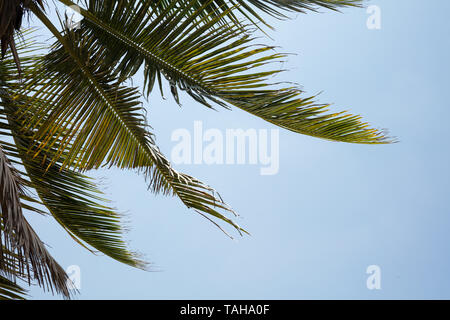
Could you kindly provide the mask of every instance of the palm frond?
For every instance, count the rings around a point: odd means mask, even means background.
[[[315,97],[303,97],[303,92],[295,84],[275,84],[268,82],[269,78],[282,71],[270,68],[272,64],[280,62],[285,55],[274,52],[273,46],[256,45],[245,30],[232,24],[218,24],[225,13],[215,18],[204,19],[204,8],[193,11],[191,5],[194,0],[183,5],[174,0],[169,11],[160,14],[151,10],[149,3],[129,0],[129,10],[123,10],[114,3],[106,1],[90,1],[87,10],[80,10],[85,17],[82,26],[83,32],[87,32],[87,38],[95,39],[95,46],[105,48],[107,52],[104,56],[109,65],[114,65],[121,78],[126,78],[133,75],[143,67],[148,94],[153,88],[155,83],[165,77],[170,85],[173,96],[179,102],[178,90],[184,90],[197,101],[211,108],[215,104],[227,107],[235,106],[276,125],[298,133],[331,140],[355,143],[386,143],[390,141],[383,132],[369,127],[359,116],[341,112],[328,113],[329,105],[315,102]],[[204,23],[193,23],[200,20]]]
[[[41,201],[33,200],[37,203],[44,205],[65,230],[78,242],[83,245],[87,244],[116,260],[134,267],[145,268],[146,264],[133,253],[128,250],[121,237],[123,230],[119,214],[113,209],[107,206],[106,201],[91,179],[84,175],[68,169],[63,169],[59,163],[52,163],[51,160],[54,156],[55,150],[51,149],[34,157],[28,153],[34,143],[33,132],[28,131],[17,122],[18,109],[22,107],[17,96],[15,101],[11,99],[13,92],[17,92],[20,85],[17,78],[7,68],[8,61],[3,61],[3,77],[10,75],[8,81],[4,81],[1,95],[0,114],[4,119],[0,124],[10,132],[14,140],[14,144],[9,144],[8,154],[14,157],[25,170],[23,174],[26,179],[24,183],[28,187],[34,189]],[[24,53],[25,75],[35,61],[35,57],[27,57]],[[27,197],[26,201],[33,201],[32,197]],[[32,205],[30,209],[36,209]]]
[[[64,270],[53,258],[49,253],[42,242],[24,217],[20,200],[21,196],[24,192],[24,188],[22,184],[21,177],[12,165],[0,145],[0,195],[1,221],[0,236],[2,244],[0,247],[0,270],[8,274],[11,269],[7,267],[6,260],[11,258],[10,253],[15,252],[18,263],[17,268],[23,273],[28,270],[28,279],[36,280],[39,285],[50,289],[69,297],[69,292],[67,286],[67,276]]]
[[[61,169],[76,168],[84,171],[98,168],[103,165],[107,165],[136,170],[143,173],[149,181],[149,185],[153,192],[177,196],[187,207],[206,213],[231,225],[240,232],[245,231],[225,215],[234,213],[213,189],[190,176],[176,171],[156,146],[152,135],[148,129],[137,89],[123,86],[119,80],[110,75],[104,62],[105,52],[102,47],[91,51],[86,49],[95,46],[91,39],[66,29],[66,34],[58,39],[65,45],[57,44],[53,51],[34,69],[39,71],[29,75],[28,90],[24,93],[19,126],[25,130],[36,130],[33,139],[41,142],[34,155],[52,154],[49,164],[43,169],[47,170],[57,161],[61,161]]]
[[[0,300],[23,300],[25,299],[26,291],[14,282],[0,275]]]
[[[2,52],[0,63],[0,299],[21,299],[25,293],[15,280],[32,282],[70,298],[68,278],[24,217],[24,209],[47,215],[40,207],[45,207],[74,240],[90,250],[94,249],[133,267],[144,268],[146,264],[134,253],[129,251],[123,240],[120,214],[110,207],[92,179],[85,175],[86,171],[106,166],[131,169],[144,174],[152,191],[178,197],[182,202],[226,232],[215,220],[221,220],[231,225],[241,234],[245,231],[230,218],[234,213],[213,189],[194,178],[174,170],[157,146],[145,118],[141,93],[127,82],[140,71],[144,73],[144,94],[150,95],[157,82],[161,91],[165,79],[176,102],[181,104],[179,90],[184,91],[198,102],[209,108],[220,106],[227,108],[237,107],[287,130],[320,138],[344,142],[374,144],[391,142],[384,132],[372,128],[358,116],[342,112],[328,113],[329,105],[316,102],[316,97],[306,97],[297,84],[269,81],[283,71],[272,66],[283,61],[286,55],[277,52],[274,47],[257,44],[252,34],[262,24],[269,26],[263,16],[268,15],[282,19],[290,12],[316,11],[320,8],[335,10],[349,6],[360,6],[363,0],[170,0],[144,1],[132,0],[110,1],[86,0],[80,13],[85,17],[78,32],[64,25],[63,33],[59,31],[44,12],[42,0],[2,0],[0,4],[0,44]],[[29,9],[57,38],[48,54],[41,56],[26,55],[34,48],[17,47],[13,36],[18,33],[24,15]],[[76,5],[72,0],[58,0],[69,6]]]
[[[364,0],[228,0],[197,0],[189,2],[189,8],[193,11],[202,9],[201,15],[204,19],[221,17],[223,22],[241,24],[240,17],[244,17],[250,22],[256,25],[260,22],[269,26],[269,24],[262,14],[267,14],[275,18],[284,19],[288,17],[286,13],[293,12],[305,13],[307,11],[317,11],[321,8],[337,11],[344,7],[360,7]],[[146,1],[151,5],[153,10],[163,13],[170,12],[187,1],[173,0],[160,0],[158,1]],[[86,5],[89,1],[89,8],[95,2],[100,2],[95,0],[85,1]],[[62,2],[68,4],[70,1],[63,0]],[[119,5],[128,6],[126,2]]]
[[[33,140],[29,134],[27,137],[19,133],[20,127],[14,119],[14,112],[10,111],[9,118],[12,129],[15,134],[15,140],[31,185],[36,191],[42,202],[56,220],[69,234],[73,239],[83,245],[85,243],[106,255],[120,262],[142,269],[146,269],[146,263],[140,259],[137,254],[129,251],[122,238],[123,229],[120,216],[114,209],[106,205],[107,200],[104,199],[102,194],[97,188],[92,179],[87,176],[69,169],[64,169],[57,163],[52,163],[51,160],[54,154],[48,151],[44,152],[33,158],[27,152],[32,144]]]
[[[63,294],[66,298],[70,296],[67,284],[67,276],[64,270],[54,259],[47,250],[44,244],[37,235],[24,216],[22,208],[21,198],[24,198],[25,194],[24,182],[18,171],[12,165],[3,148],[3,142],[0,145],[0,206],[1,210],[0,217],[1,226],[0,231],[1,244],[0,249],[0,270],[5,274],[14,277],[13,269],[9,268],[7,261],[14,258],[17,262],[16,267],[21,274],[26,274],[28,281],[35,280],[39,285],[52,291]],[[0,87],[1,101],[4,101],[5,86],[4,79],[6,75],[4,65],[4,60],[0,64]]]

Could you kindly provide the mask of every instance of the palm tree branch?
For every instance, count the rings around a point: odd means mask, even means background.
[[[17,78],[8,66],[12,60],[4,59],[1,64],[2,78],[9,78],[2,81],[1,107],[0,111],[1,127],[8,131],[13,138],[14,144],[8,143],[8,154],[13,156],[19,165],[24,167],[24,183],[26,187],[34,189],[42,201],[39,201],[28,196],[23,199],[32,204],[44,205],[50,212],[55,219],[69,234],[75,241],[92,251],[87,245],[119,261],[138,268],[145,268],[146,264],[133,253],[129,252],[121,237],[123,230],[119,214],[105,204],[107,201],[93,183],[91,178],[71,170],[62,168],[60,163],[51,163],[56,149],[46,150],[35,156],[29,153],[36,141],[33,140],[33,131],[29,131],[18,122],[17,117],[22,113],[17,112],[25,106],[21,104],[26,97],[20,95],[20,90],[23,78]],[[24,76],[28,75],[38,59],[34,56],[25,56],[23,60],[24,64]],[[30,45],[27,41],[21,49]],[[33,205],[26,208],[34,209]]]
[[[217,17],[227,10],[226,19],[220,18],[226,23],[233,23],[240,24],[239,15],[241,15],[256,26],[260,22],[269,27],[271,26],[264,18],[261,13],[267,14],[278,19],[285,19],[289,17],[285,13],[292,12],[306,13],[307,10],[316,12],[320,7],[336,11],[344,7],[361,7],[363,0],[232,0],[228,1],[220,0],[197,0],[189,4],[193,11],[204,6],[205,16]],[[152,6],[153,10],[157,10],[161,12],[172,6],[173,0],[162,0],[153,2]],[[228,10],[234,6],[239,14],[236,14],[233,10]],[[64,3],[69,1],[60,0]]]
[[[77,37],[67,29],[64,37],[51,26],[45,15],[35,12],[54,32],[62,47],[53,51],[44,62],[43,74],[34,74],[28,90],[35,91],[34,95],[28,102],[28,113],[21,118],[25,121],[20,126],[30,129],[40,125],[35,139],[43,142],[35,155],[59,144],[58,151],[52,161],[58,160],[65,151],[62,168],[71,167],[86,170],[97,168],[104,164],[133,169],[144,172],[153,191],[177,196],[189,208],[193,208],[209,214],[231,225],[240,232],[246,232],[224,214],[233,212],[216,193],[213,189],[194,178],[174,170],[156,146],[143,118],[136,113],[141,109],[136,101],[138,95],[135,89],[122,87],[119,82],[109,76],[107,71],[101,65],[103,55],[100,50],[96,52],[96,56],[82,60],[80,53],[90,52],[82,46],[91,44],[86,38],[67,40],[65,37]],[[80,61],[91,61],[92,65],[87,66]],[[79,68],[73,68],[74,62]],[[68,89],[71,97],[67,97]]]
[[[302,98],[302,91],[295,86],[280,87],[265,81],[271,76],[281,72],[277,69],[249,72],[279,61],[284,55],[270,52],[275,48],[264,46],[259,46],[255,48],[251,38],[240,28],[228,25],[218,25],[212,31],[212,26],[217,24],[221,17],[207,20],[201,17],[202,8],[194,12],[189,8],[189,4],[176,7],[171,14],[163,17],[153,12],[149,13],[148,4],[134,3],[135,10],[116,15],[112,4],[106,2],[87,9],[80,9],[85,18],[83,26],[96,41],[109,50],[105,57],[112,64],[117,63],[117,72],[124,78],[131,76],[144,64],[144,75],[149,91],[153,88],[153,82],[163,74],[168,80],[175,99],[179,101],[177,88],[185,91],[200,103],[212,108],[211,101],[225,107],[233,105],[276,125],[298,133],[331,140],[356,143],[386,143],[390,141],[383,132],[369,127],[367,123],[362,122],[360,117],[343,112],[327,113],[329,105],[315,103],[314,97]],[[202,18],[204,23],[195,28],[191,22]]]

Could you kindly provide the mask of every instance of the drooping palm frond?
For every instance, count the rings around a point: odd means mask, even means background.
[[[119,214],[114,210],[106,205],[106,201],[91,179],[86,176],[69,169],[63,169],[59,162],[51,163],[55,150],[51,149],[34,157],[28,153],[34,143],[33,133],[20,126],[17,120],[18,109],[22,107],[19,102],[24,99],[17,95],[12,99],[13,94],[20,85],[11,69],[10,60],[5,60],[0,65],[3,80],[9,76],[9,81],[3,81],[0,108],[1,126],[10,132],[14,140],[14,144],[9,144],[8,154],[15,158],[25,170],[24,174],[26,186],[35,190],[40,199],[39,203],[45,206],[50,213],[71,236],[82,245],[86,244],[120,262],[139,268],[144,269],[146,264],[133,253],[128,250],[126,245],[122,239],[123,230]],[[24,53],[24,76],[28,75],[29,69],[35,62],[35,56],[27,57]]]
[[[69,293],[67,285],[68,278],[64,270],[53,258],[49,253],[42,242],[24,217],[22,210],[20,199],[20,195],[24,192],[20,177],[13,167],[1,148],[0,149],[0,202],[1,212],[0,216],[1,220],[0,236],[2,245],[0,247],[0,270],[9,275],[10,268],[7,267],[7,259],[17,259],[17,268],[21,274],[26,274],[29,281],[34,280],[41,286],[57,292],[69,298]],[[14,258],[9,254],[14,253]]]
[[[192,208],[222,229],[210,216],[229,223],[240,232],[244,231],[227,216],[234,213],[214,190],[192,177],[175,171],[156,145],[145,119],[138,88],[128,86],[126,81],[142,70],[144,74],[146,94],[150,93],[157,81],[162,92],[162,79],[166,78],[176,102],[180,103],[179,89],[210,109],[218,105],[226,108],[237,107],[276,125],[298,133],[331,140],[356,143],[386,143],[390,141],[382,132],[371,128],[358,117],[345,113],[326,113],[328,106],[314,102],[314,97],[305,97],[297,85],[286,83],[270,83],[268,79],[281,72],[273,64],[282,61],[285,55],[277,53],[272,46],[256,45],[251,32],[262,23],[267,25],[263,13],[282,19],[286,13],[326,8],[334,10],[347,6],[359,6],[362,0],[163,0],[149,1],[128,0],[112,1],[85,0],[81,13],[85,18],[78,32],[66,27],[61,34],[44,12],[42,0],[0,0],[0,42],[2,49],[0,70],[0,298],[20,298],[24,292],[15,283],[16,278],[35,282],[69,297],[67,275],[51,256],[24,217],[22,210],[44,213],[38,206],[44,206],[73,239],[89,249],[93,248],[119,261],[142,269],[146,265],[123,243],[120,215],[106,204],[102,194],[83,172],[106,165],[135,170],[144,174],[153,192],[177,196],[187,207]],[[22,55],[14,40],[26,10],[31,10],[55,36],[57,41],[48,54],[41,57]],[[14,73],[16,67],[21,72],[20,61],[24,66],[23,77]],[[28,188],[33,189],[38,197],[30,196],[24,191]],[[76,5],[72,0],[58,0],[69,6]],[[12,55],[3,59],[8,50]]]
[[[94,51],[96,55],[91,55],[92,40],[76,32],[66,30],[66,35],[57,35],[63,46],[57,45],[35,70],[26,86],[27,90],[21,117],[20,127],[26,130],[35,129],[34,140],[42,142],[34,152],[38,154],[52,152],[50,166],[56,161],[61,161],[63,169],[73,167],[83,170],[97,169],[104,164],[137,170],[144,173],[148,179],[150,188],[156,193],[160,192],[178,197],[187,207],[206,213],[231,225],[240,232],[244,231],[226,215],[234,213],[213,189],[190,176],[176,171],[156,146],[152,136],[148,131],[137,89],[125,87],[115,78],[109,74],[104,62],[106,51],[101,47]]]
[[[123,230],[120,215],[113,209],[102,203],[106,201],[91,179],[86,176],[68,169],[62,169],[58,163],[51,163],[53,153],[46,151],[35,157],[30,156],[27,152],[30,148],[32,140],[31,135],[19,134],[20,126],[14,118],[14,112],[9,110],[8,117],[12,129],[15,134],[15,141],[25,168],[27,172],[27,176],[42,202],[56,220],[77,242],[84,243],[120,262],[142,269],[146,269],[146,263],[139,258],[135,253],[130,252],[122,239]]]
[[[235,106],[276,125],[298,133],[331,140],[355,143],[384,143],[389,142],[384,133],[369,127],[367,123],[362,122],[360,117],[343,112],[327,113],[329,105],[319,104],[314,101],[315,97],[303,97],[303,92],[293,84],[275,85],[268,82],[268,78],[280,72],[280,70],[270,68],[270,64],[279,62],[284,55],[273,52],[274,48],[262,45],[256,46],[252,38],[239,26],[218,23],[223,15],[215,18],[204,19],[204,7],[193,12],[191,5],[194,0],[183,5],[176,1],[172,1],[172,6],[162,13],[151,11],[150,4],[131,0],[126,2],[131,9],[126,10],[111,2],[90,1],[87,10],[81,9],[81,13],[85,16],[82,25],[82,31],[95,40],[94,44],[107,50],[105,57],[109,64],[116,65],[116,72],[122,77],[130,77],[143,67],[148,93],[152,90],[156,81],[161,81],[162,76],[168,80],[175,99],[179,102],[178,89],[184,90],[196,100],[209,107],[218,104],[226,107]],[[200,20],[204,23],[192,23]]]
[[[275,16],[280,14],[280,9],[282,10],[300,12],[305,12],[306,10],[315,11],[321,7],[332,10],[338,10],[339,8],[353,6],[361,6],[363,0],[248,0],[248,2],[260,10]],[[236,0],[240,5],[244,5],[245,0]]]

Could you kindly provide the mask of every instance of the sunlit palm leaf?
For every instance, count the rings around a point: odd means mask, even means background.
[[[214,18],[220,16],[225,12],[229,22],[240,23],[239,15],[240,14],[249,20],[255,23],[260,22],[268,24],[266,20],[262,17],[261,12],[279,18],[285,18],[287,12],[304,12],[308,10],[315,11],[322,7],[327,9],[336,10],[343,7],[354,6],[360,6],[364,0],[227,0],[197,0],[190,2],[189,6],[192,10],[203,9],[202,17],[210,17]],[[152,9],[163,12],[173,5],[174,0],[162,0],[158,1],[147,1],[152,4]],[[60,2],[69,2],[64,0]],[[184,0],[178,0],[179,3]],[[92,0],[91,3],[96,1]],[[235,8],[236,10],[229,9]],[[236,14],[237,10],[239,14]]]
[[[45,286],[62,294],[68,297],[69,293],[67,286],[67,276],[64,270],[53,258],[49,253],[42,242],[24,217],[22,210],[20,199],[20,195],[24,192],[20,176],[11,165],[8,159],[0,147],[0,194],[1,216],[2,227],[0,230],[0,236],[3,232],[2,241],[2,246],[0,246],[0,269],[5,271],[5,261],[7,257],[2,249],[4,245],[7,251],[17,253],[18,269],[23,273],[29,270],[29,279],[35,279],[40,286]]]
[[[19,32],[25,15],[28,10],[28,5],[31,3],[38,6],[43,9],[44,7],[42,0],[0,0],[0,36],[1,58],[4,58],[9,47],[10,49],[19,73],[21,72],[20,61],[15,42],[15,34]]]
[[[18,83],[14,77],[14,73],[10,73],[10,80],[3,88],[3,93],[0,114],[7,120],[0,122],[4,128],[10,131],[14,139],[15,145],[9,144],[9,154],[15,157],[25,169],[24,175],[27,179],[24,183],[29,187],[35,189],[43,204],[70,235],[76,240],[89,245],[116,260],[138,268],[145,268],[145,263],[136,257],[133,253],[129,252],[121,237],[123,231],[119,214],[104,204],[101,192],[97,189],[92,180],[86,176],[68,169],[62,169],[59,163],[50,163],[55,151],[51,149],[44,152],[35,157],[28,153],[34,142],[32,138],[33,134],[21,127],[16,120],[17,111],[20,106],[21,96],[16,96],[14,101],[10,99],[12,92],[17,92]],[[25,59],[25,76],[34,59]],[[4,78],[7,74],[6,66],[9,61],[3,61]],[[28,202],[33,199],[27,198]]]
[[[224,214],[233,212],[211,188],[192,177],[175,171],[156,146],[146,124],[137,89],[125,87],[115,78],[110,75],[104,63],[105,52],[102,47],[89,51],[95,46],[90,38],[67,30],[66,36],[59,36],[64,46],[59,45],[42,61],[42,65],[36,68],[39,72],[33,73],[27,86],[31,95],[22,110],[20,127],[27,129],[38,128],[34,138],[42,143],[36,154],[55,150],[51,160],[61,161],[63,168],[73,167],[85,170],[98,168],[104,164],[137,170],[145,174],[153,191],[176,196],[188,207],[211,215],[230,224],[240,232],[244,231]],[[95,56],[89,55],[95,51]]]
[[[271,84],[268,80],[281,71],[272,64],[281,62],[284,57],[269,46],[257,45],[250,35],[255,27],[265,22],[263,13],[283,19],[286,13],[326,8],[336,10],[342,7],[361,5],[361,0],[173,0],[143,1],[131,0],[111,1],[85,0],[81,12],[85,18],[79,31],[66,30],[61,34],[44,13],[42,0],[0,0],[0,41],[3,56],[10,47],[11,55],[0,63],[0,299],[20,299],[25,292],[14,283],[16,279],[36,281],[39,285],[69,296],[67,275],[51,256],[24,217],[23,210],[45,213],[39,206],[43,205],[71,236],[84,247],[96,249],[117,260],[141,269],[146,265],[133,253],[129,251],[123,241],[119,214],[107,205],[92,180],[80,172],[108,165],[144,172],[152,191],[176,196],[188,207],[210,220],[223,230],[210,216],[220,219],[234,226],[239,232],[244,231],[226,215],[235,214],[212,189],[192,177],[175,171],[156,145],[145,119],[138,89],[127,85],[126,80],[143,71],[146,93],[150,93],[157,81],[162,92],[164,78],[168,81],[173,97],[180,104],[179,90],[183,90],[200,103],[210,108],[220,105],[226,108],[238,107],[287,130],[331,140],[358,143],[386,143],[390,141],[382,132],[371,128],[357,116],[341,113],[326,113],[328,106],[314,102],[314,97],[304,97],[297,85],[285,83]],[[18,51],[13,36],[20,26],[23,14],[29,8],[57,38],[57,42],[45,58],[37,59],[22,52],[24,71],[23,77],[17,77],[16,70],[21,73]],[[24,191],[28,188],[36,192],[36,198]],[[58,0],[67,5],[75,5],[71,0]]]
[[[389,141],[382,132],[371,128],[357,116],[342,112],[327,113],[328,105],[319,104],[314,101],[314,97],[301,98],[302,91],[291,84],[275,85],[268,82],[268,78],[280,72],[279,69],[268,68],[268,64],[279,62],[284,55],[275,53],[272,47],[264,46],[256,46],[247,33],[240,28],[232,25],[218,24],[220,17],[213,19],[203,19],[203,8],[193,12],[188,3],[184,6],[178,3],[172,8],[171,13],[150,14],[149,5],[138,1],[130,1],[132,10],[118,10],[114,3],[92,1],[88,10],[81,10],[84,17],[83,30],[88,30],[90,37],[107,49],[105,57],[109,64],[117,63],[116,70],[123,78],[132,75],[143,66],[148,92],[152,89],[156,80],[163,76],[169,81],[174,98],[179,101],[177,89],[184,90],[196,100],[210,108],[215,104],[238,107],[276,125],[298,133],[331,140],[355,143],[384,143]],[[191,23],[200,19],[204,22],[199,24]]]
[[[21,274],[26,275],[29,281],[34,280],[40,285],[69,297],[69,292],[67,286],[67,276],[64,270],[53,258],[49,253],[44,245],[25,218],[23,214],[21,198],[25,196],[24,183],[19,173],[12,165],[7,155],[4,151],[4,147],[9,145],[3,141],[0,145],[0,200],[1,212],[0,217],[1,224],[0,233],[2,242],[0,248],[0,271],[7,275],[15,277],[10,270],[18,270]],[[4,95],[7,90],[6,83],[9,69],[11,69],[12,59],[0,62],[0,89],[1,101],[4,102]],[[6,261],[13,259],[17,262],[15,268],[11,269]]]
[[[122,234],[123,230],[119,214],[109,207],[101,204],[105,202],[100,192],[93,183],[92,179],[69,169],[62,169],[60,165],[49,162],[53,155],[50,151],[41,152],[37,157],[32,157],[25,151],[30,149],[32,138],[17,133],[22,129],[13,119],[14,112],[10,112],[9,117],[12,129],[16,136],[15,140],[23,160],[23,164],[32,185],[35,189],[42,202],[47,208],[51,214],[75,240],[85,243],[116,260],[134,267],[144,269],[146,264],[133,253],[128,251],[126,244],[122,241]]]

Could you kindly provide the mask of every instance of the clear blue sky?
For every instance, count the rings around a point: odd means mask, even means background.
[[[253,234],[233,242],[200,216],[184,208],[177,199],[154,195],[147,191],[144,178],[133,173],[114,170],[96,172],[118,210],[126,212],[130,231],[126,236],[132,248],[141,252],[159,272],[145,272],[122,265],[106,257],[93,255],[73,242],[51,218],[33,216],[30,220],[62,266],[80,265],[82,274],[80,299],[330,299],[450,298],[450,215],[448,193],[450,188],[449,151],[450,126],[449,45],[450,26],[447,22],[450,2],[445,0],[373,0],[369,3],[380,6],[382,17],[382,30],[368,30],[366,26],[368,15],[364,9],[345,9],[343,15],[322,10],[321,14],[298,15],[291,21],[271,21],[277,30],[270,33],[281,51],[295,53],[284,66],[290,70],[279,79],[299,82],[310,95],[322,91],[321,102],[333,102],[334,110],[349,110],[361,114],[376,127],[388,128],[401,142],[386,146],[367,146],[328,142],[280,130],[280,172],[275,176],[261,176],[256,165],[184,165],[179,168],[215,187],[242,217],[237,221]],[[174,143],[170,139],[174,128],[192,129],[195,120],[203,120],[205,128],[273,129],[270,125],[239,110],[212,112],[186,98],[181,109],[170,98],[164,101],[154,94],[147,106],[149,121],[154,128],[160,148],[169,156]],[[366,267],[377,264],[381,269],[381,290],[368,290],[366,286]],[[50,299],[54,297],[34,287],[30,292],[33,298]]]

